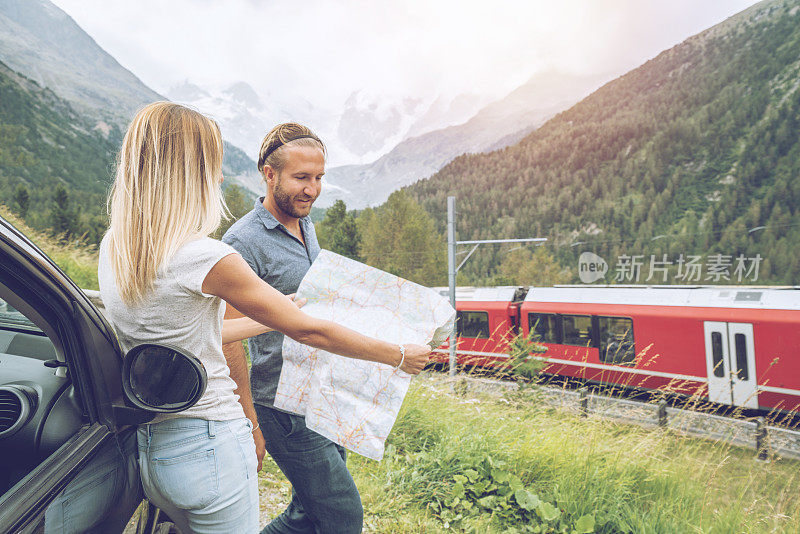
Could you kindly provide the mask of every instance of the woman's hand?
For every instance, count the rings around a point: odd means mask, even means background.
[[[404,344],[403,346],[405,350],[405,357],[401,366],[400,369],[405,372],[414,375],[418,374],[422,371],[429,360],[431,352],[430,347],[426,345],[408,344]]]

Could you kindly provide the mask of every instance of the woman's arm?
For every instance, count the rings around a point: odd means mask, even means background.
[[[344,356],[387,364],[395,366],[401,363],[401,351],[397,345],[368,337],[329,321],[314,318],[302,312],[292,301],[258,277],[239,254],[231,254],[220,260],[207,275],[202,285],[202,291],[222,298],[242,313],[262,324],[277,330],[302,343]],[[419,373],[427,363],[431,348],[421,345],[409,344],[405,346],[405,358],[400,369],[413,374]]]

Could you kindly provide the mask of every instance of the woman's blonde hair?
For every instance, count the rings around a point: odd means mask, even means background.
[[[216,229],[227,212],[221,190],[223,145],[219,128],[214,121],[191,109],[168,102],[156,102],[146,106],[137,113],[127,130],[118,156],[115,180],[109,195],[108,204],[110,223],[108,234],[109,255],[118,290],[123,302],[130,304],[140,301],[153,285],[159,270],[183,244],[194,239],[207,236]]]

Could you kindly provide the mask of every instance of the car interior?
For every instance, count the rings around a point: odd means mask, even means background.
[[[5,493],[68,440],[87,422],[84,408],[68,376],[65,361],[54,331],[43,316],[0,281],[0,495]]]

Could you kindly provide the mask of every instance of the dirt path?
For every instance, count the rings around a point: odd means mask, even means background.
[[[264,468],[259,475],[259,529],[263,528],[273,518],[283,511],[288,504],[290,499],[291,487],[280,472],[275,473],[277,466],[265,459]],[[135,534],[138,515],[138,510],[137,510],[122,534]]]
[[[264,464],[264,468],[259,476],[259,528],[263,528],[269,521],[282,512],[289,503],[291,491],[291,486],[279,470],[276,474],[272,468],[277,469],[277,467],[265,457]]]

